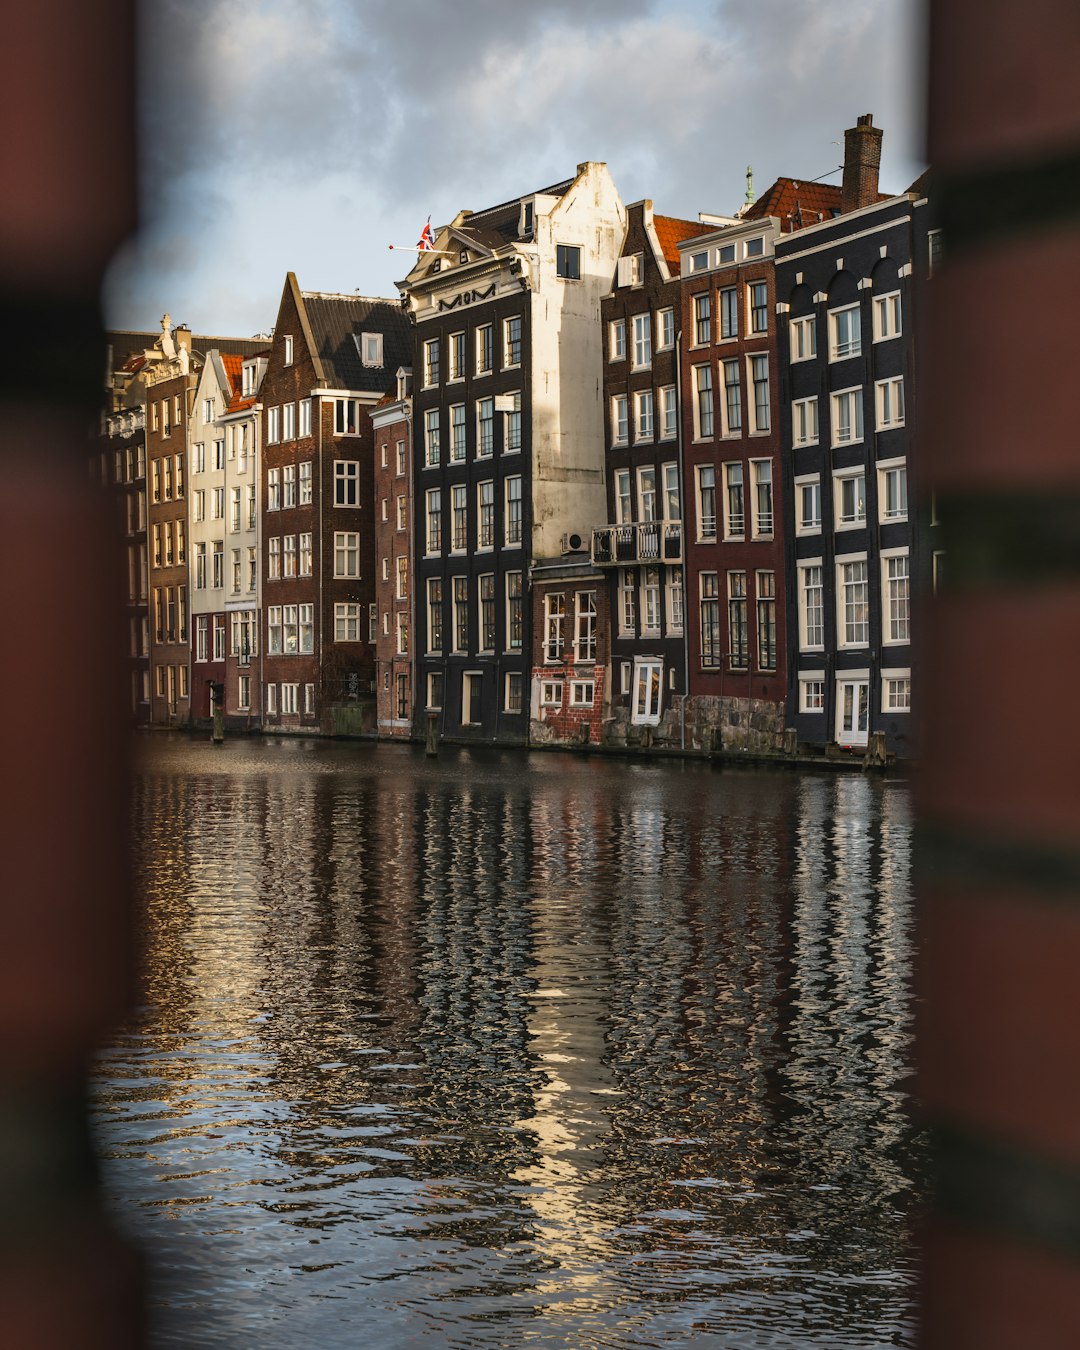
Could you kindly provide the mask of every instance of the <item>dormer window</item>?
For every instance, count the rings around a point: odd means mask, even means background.
[[[251,396],[254,392],[255,380],[255,368],[254,363],[245,363],[242,367],[242,396],[245,397]]]
[[[359,343],[362,365],[366,367],[381,367],[383,363],[383,334],[365,332],[360,335]]]
[[[397,372],[397,399],[400,401],[410,396],[412,392],[412,374],[411,370],[404,368],[400,368]]]
[[[523,237],[531,236],[534,229],[534,205],[532,201],[522,202],[522,207],[519,234]]]
[[[469,255],[468,250],[463,248],[459,253],[459,264],[463,265],[469,263]]]

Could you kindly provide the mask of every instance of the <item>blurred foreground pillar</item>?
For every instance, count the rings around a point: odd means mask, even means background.
[[[134,226],[133,0],[35,0],[34,5],[6,6],[0,56],[0,178],[5,186],[0,223],[0,281],[3,357],[0,367],[0,530],[6,561],[0,572],[0,611],[6,625],[0,691],[4,710],[2,846],[0,868],[0,1301],[3,1345],[11,1350],[121,1349],[140,1343],[139,1274],[135,1258],[111,1230],[100,1209],[86,1123],[86,1067],[91,1048],[123,1013],[130,980],[125,791],[126,690],[121,668],[123,583],[117,551],[120,536],[105,518],[109,497],[88,481],[92,431],[101,402],[106,357],[97,302],[105,264]]]
[[[946,530],[945,580],[929,618],[923,655],[924,767],[919,789],[922,868],[919,896],[925,1001],[920,1028],[921,1093],[937,1138],[937,1193],[927,1232],[922,1346],[929,1350],[1073,1350],[1080,1345],[1080,714],[1080,432],[1077,415],[1080,294],[1080,6],[1073,0],[930,0],[929,155],[943,230],[944,261],[930,285],[930,330],[922,359],[924,463]]]

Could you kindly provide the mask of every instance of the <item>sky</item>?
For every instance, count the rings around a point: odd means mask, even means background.
[[[869,111],[884,132],[881,190],[901,192],[923,171],[923,0],[428,0],[144,0],[140,28],[140,180],[142,229],[114,258],[104,289],[106,323],[113,328],[156,329],[163,313],[205,335],[249,336],[272,329],[287,271],[295,272],[302,289],[391,296],[416,256],[386,246],[414,244],[429,214],[436,227],[463,209],[479,210],[568,177],[587,159],[606,161],[625,203],[651,197],[658,213],[696,219],[699,211],[730,215],[744,201],[749,164],[757,195],[781,175],[839,183],[844,130]]]

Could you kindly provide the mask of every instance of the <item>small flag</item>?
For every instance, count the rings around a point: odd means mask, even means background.
[[[416,246],[418,251],[434,251],[434,238],[432,229],[430,216],[429,216]]]

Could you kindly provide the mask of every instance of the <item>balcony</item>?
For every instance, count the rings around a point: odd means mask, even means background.
[[[680,564],[683,558],[682,521],[657,520],[637,523],[610,525],[592,530],[592,563],[598,566],[627,566],[641,564]]]

